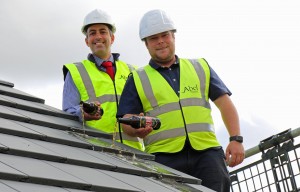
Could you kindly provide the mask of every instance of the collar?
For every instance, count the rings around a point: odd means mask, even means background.
[[[88,60],[94,63],[98,66],[99,66],[105,61],[107,60],[104,60],[98,57],[94,54],[89,53],[87,57]],[[113,64],[114,66],[114,61],[120,60],[119,59],[120,54],[118,53],[112,53],[110,57],[107,61],[111,61]]]
[[[160,68],[164,68],[162,67],[156,63],[152,58],[149,63],[150,66],[156,70]],[[177,55],[175,55],[176,60],[175,61],[170,67],[172,67],[174,65],[179,65],[179,59]]]

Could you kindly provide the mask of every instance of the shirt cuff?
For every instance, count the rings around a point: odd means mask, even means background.
[[[76,109],[76,116],[78,116],[80,122],[82,122],[82,114],[81,110],[80,105],[79,105],[75,107]]]

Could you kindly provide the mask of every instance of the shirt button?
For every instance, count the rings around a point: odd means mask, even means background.
[[[177,79],[173,79],[174,83],[176,80]]]

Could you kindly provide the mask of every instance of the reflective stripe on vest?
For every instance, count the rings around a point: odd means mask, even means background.
[[[91,102],[98,101],[101,103],[108,102],[116,102],[116,95],[114,94],[107,94],[100,96],[96,97],[96,93],[95,93],[93,85],[91,79],[86,70],[84,66],[80,61],[79,63],[75,63],[76,66],[82,78],[83,83],[87,92],[88,97],[89,96],[87,101]],[[120,98],[120,94],[117,95],[118,100],[118,102]]]
[[[82,63],[69,64],[65,65],[68,69],[77,88],[80,94],[82,101],[99,101],[104,111],[104,114],[100,120],[86,121],[86,124],[90,127],[103,131],[112,135],[115,131],[119,132],[119,125],[116,120],[117,102],[118,102],[122,92],[129,73],[130,73],[129,66],[121,61],[116,61],[117,71],[115,77],[115,83],[111,80],[107,73],[98,70],[95,64],[85,59]],[[142,145],[136,137],[132,137],[122,134],[123,143],[127,144],[135,148],[142,150]],[[120,141],[120,136],[118,133],[116,140]],[[101,81],[97,80],[101,78]]]
[[[196,149],[199,150],[219,145],[215,137],[210,105],[208,99],[208,92],[210,76],[210,72],[207,64],[204,59],[192,60],[180,59],[180,96],[179,98],[171,87],[163,77],[154,69],[148,65],[143,68],[136,71],[133,75],[137,90],[143,105],[144,111],[147,116],[151,116],[160,117],[162,125],[160,129],[156,131],[152,131],[144,140],[146,151],[150,153],[159,152],[176,152],[181,150],[184,145],[187,133],[192,146]]]

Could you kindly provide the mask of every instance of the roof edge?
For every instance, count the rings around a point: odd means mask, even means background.
[[[8,86],[9,87],[13,88],[14,86],[14,84],[10,82],[4,81],[0,79],[0,85]]]

